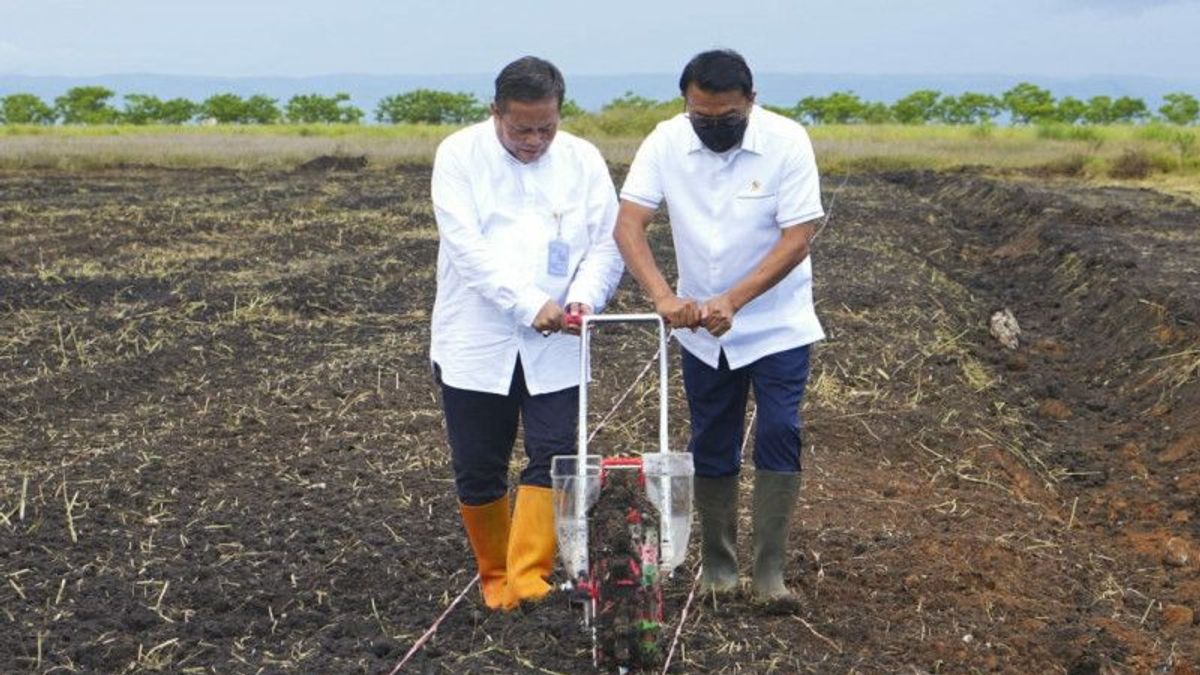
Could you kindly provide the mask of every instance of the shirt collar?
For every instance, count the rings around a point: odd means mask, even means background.
[[[747,129],[743,138],[741,145],[742,149],[752,153],[760,155],[763,154],[764,149],[761,144],[762,138],[760,131],[762,123],[762,109],[757,105],[753,105],[749,117]]]
[[[760,155],[764,153],[761,144],[761,135],[759,130],[762,123],[760,107],[756,105],[752,105],[745,134],[739,147],[734,152],[743,150]],[[706,148],[692,129],[685,113],[681,113],[687,126],[689,142],[687,148],[687,154],[706,150]]]

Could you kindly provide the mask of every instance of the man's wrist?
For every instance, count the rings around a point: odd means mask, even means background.
[[[657,305],[663,301],[671,298],[675,296],[674,291],[668,287],[667,288],[658,290],[649,294],[650,299],[653,304]]]
[[[725,298],[730,304],[734,312],[740,311],[740,309],[748,302],[743,300],[742,294],[738,293],[737,289],[735,288],[723,294]]]

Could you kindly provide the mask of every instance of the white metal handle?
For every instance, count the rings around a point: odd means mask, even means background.
[[[577,455],[579,459],[577,465],[582,468],[587,454],[588,438],[587,414],[588,408],[588,379],[590,368],[590,324],[607,323],[629,323],[652,322],[657,324],[659,335],[658,359],[659,363],[659,452],[668,452],[668,403],[667,380],[667,333],[665,324],[660,315],[650,313],[616,314],[586,315],[581,317],[580,378]]]

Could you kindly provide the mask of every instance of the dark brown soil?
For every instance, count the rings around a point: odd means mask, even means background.
[[[338,156],[322,155],[305,162],[296,168],[301,172],[348,171],[359,171],[366,168],[368,162],[366,156]]]
[[[647,497],[637,469],[614,469],[604,473],[602,489],[596,504],[588,511],[590,564],[591,572],[588,582],[595,587],[595,622],[596,663],[602,669],[615,671],[620,668],[648,671],[661,663],[662,587],[658,574],[658,512]]]
[[[426,355],[436,244],[425,166],[390,171],[253,173],[135,168],[77,173],[0,172],[0,672],[388,672],[475,574],[457,513],[439,409]],[[806,409],[806,480],[793,534],[788,581],[805,600],[797,614],[766,615],[742,600],[696,599],[681,630],[671,672],[842,672],[1191,673],[1200,654],[1200,414],[1200,207],[1152,192],[954,173],[827,176],[825,197],[834,217],[815,243],[816,295],[829,338],[816,349]],[[404,672],[582,672],[591,667],[591,640],[566,600],[554,597],[527,612],[488,614],[473,589]],[[631,396],[595,439],[607,454],[651,450],[655,436],[654,381],[636,379],[654,347],[643,332],[608,328],[597,341],[595,424],[635,379]],[[664,584],[665,637],[673,637],[690,589],[695,556]],[[1010,308],[1023,330],[1017,351],[1006,350],[987,333],[990,315]],[[686,443],[686,414],[676,370],[672,380],[672,444]],[[627,280],[611,308],[643,312],[647,307]],[[665,260],[671,239],[660,221],[653,237]],[[745,518],[741,549],[745,560],[750,528]]]

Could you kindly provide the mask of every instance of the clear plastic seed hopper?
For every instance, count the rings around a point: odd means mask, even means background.
[[[661,317],[655,314],[613,314],[579,316],[581,328],[579,418],[577,455],[555,457],[551,462],[558,550],[569,579],[567,586],[574,598],[584,604],[584,624],[592,626],[599,665],[615,665],[622,670],[651,662],[656,654],[657,629],[661,623],[661,579],[669,575],[685,558],[691,527],[693,463],[690,453],[668,450],[667,331]],[[658,329],[659,395],[659,434],[657,451],[631,447],[622,456],[605,458],[588,452],[588,377],[590,373],[590,330],[595,323],[655,323]],[[635,486],[643,489],[650,505],[640,511],[629,504],[628,529],[633,554],[625,565],[634,572],[613,569],[612,551],[604,552],[610,558],[599,561],[593,553],[598,542],[590,541],[589,532],[595,529],[588,517],[605,497],[617,495],[618,486]],[[592,621],[598,617],[627,630],[633,647],[628,649],[597,633]],[[628,592],[621,585],[638,586]],[[657,546],[648,546],[643,540],[653,541]]]

